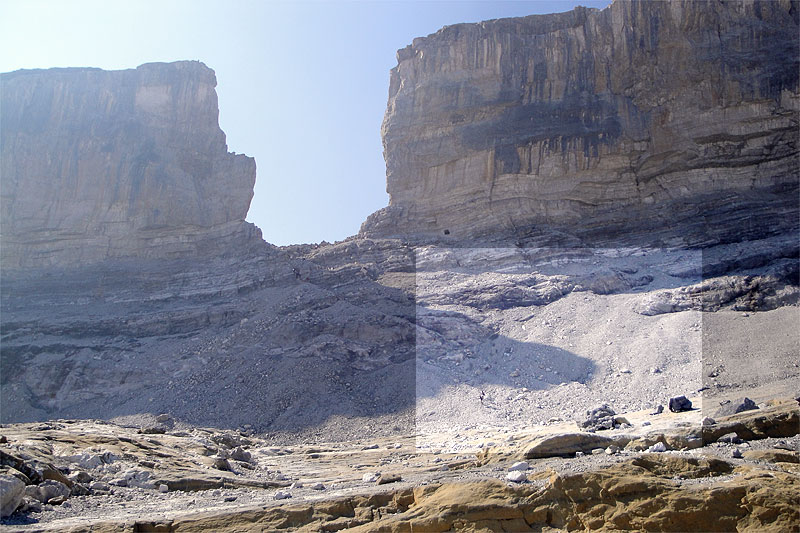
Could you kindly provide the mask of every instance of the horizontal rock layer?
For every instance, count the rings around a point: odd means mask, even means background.
[[[646,241],[673,244],[742,239],[798,227],[798,63],[800,56],[796,2],[657,2],[618,0],[604,10],[580,8],[564,13],[449,26],[398,51],[398,65],[391,71],[389,101],[382,129],[390,206],[372,215],[361,228],[368,235],[428,234],[453,239],[512,232],[520,237],[548,226],[595,241],[630,234]]]
[[[224,134],[219,127],[215,74],[201,62],[154,63],[123,71],[78,68],[16,71],[2,75],[2,121],[0,143],[2,186],[2,266],[6,269],[82,264],[120,257],[169,257],[213,253],[261,238],[258,230],[243,223],[253,194],[255,163],[251,157],[228,153]]]

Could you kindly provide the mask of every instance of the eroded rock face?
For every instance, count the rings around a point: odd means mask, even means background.
[[[580,7],[570,12],[449,26],[398,51],[398,65],[391,72],[388,108],[382,125],[390,206],[372,215],[361,228],[365,234],[424,234],[455,240],[508,231],[521,237],[545,226],[563,230],[590,241],[627,236],[657,243],[704,243],[721,239],[736,240],[796,228],[798,208],[797,124],[800,101],[798,94],[798,8],[793,2],[656,2],[618,0],[602,11]]]
[[[4,269],[75,265],[122,257],[176,257],[218,252],[226,243],[241,246],[245,241],[260,240],[260,231],[244,222],[252,196],[256,170],[253,158],[228,152],[223,131],[219,128],[215,73],[200,62],[185,61],[167,64],[154,63],[123,71],[78,68],[16,71],[2,75],[2,129],[0,138],[2,170],[2,265]]]

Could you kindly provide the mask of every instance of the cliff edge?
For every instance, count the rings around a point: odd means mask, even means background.
[[[578,8],[569,12],[449,26],[398,51],[398,65],[391,72],[388,105],[382,129],[390,205],[370,216],[360,231],[367,236],[420,235],[456,240],[505,233],[520,239],[546,228],[566,232],[588,243],[630,239],[656,244],[691,245],[754,238],[798,228],[798,71],[800,56],[797,1],[665,2],[617,0],[605,10]]]
[[[219,128],[215,73],[199,61],[184,61],[173,63],[153,63],[123,71],[77,68],[17,71],[1,75],[3,118],[0,131],[1,190],[2,266],[4,270],[34,267],[63,267],[125,257],[156,258],[220,253],[225,246],[243,247],[261,240],[258,228],[244,222],[253,193],[256,169],[253,158],[228,152],[224,132]]]

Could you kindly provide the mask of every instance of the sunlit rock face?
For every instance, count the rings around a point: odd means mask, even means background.
[[[2,173],[2,264],[4,268],[67,266],[125,257],[177,257],[221,252],[221,246],[260,240],[258,229],[244,222],[253,193],[256,168],[253,158],[228,152],[224,132],[219,128],[215,73],[199,61],[145,64],[135,69],[116,71],[82,68],[16,71],[2,75],[1,169]]]
[[[390,205],[369,217],[361,229],[367,235],[438,235],[449,240],[509,232],[521,237],[546,226],[590,240],[629,238],[657,243],[692,244],[747,238],[797,228],[798,216],[798,16],[797,2],[661,2],[617,0],[604,11],[579,7],[570,12],[449,26],[398,51],[398,65],[391,72],[388,105],[382,129]]]

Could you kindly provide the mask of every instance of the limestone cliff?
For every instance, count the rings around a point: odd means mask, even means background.
[[[242,246],[249,241],[261,241],[258,229],[244,222],[253,192],[256,162],[250,157],[228,153],[224,134],[219,127],[215,72],[199,62],[186,61],[167,64],[154,63],[119,72],[84,68],[16,71],[2,75],[2,120],[0,133],[2,186],[2,268],[65,266],[122,257],[175,257],[206,252],[218,253],[224,244]]]
[[[700,244],[721,239],[738,240],[798,227],[798,64],[800,57],[798,26],[800,7],[796,1],[761,2],[753,0],[725,2],[617,0],[605,10],[580,8],[564,13],[449,26],[400,50],[390,78],[389,101],[382,129],[390,206],[372,215],[361,228],[364,235],[434,235],[454,239],[509,232],[521,237],[545,226],[587,239],[632,236],[655,242]]]

